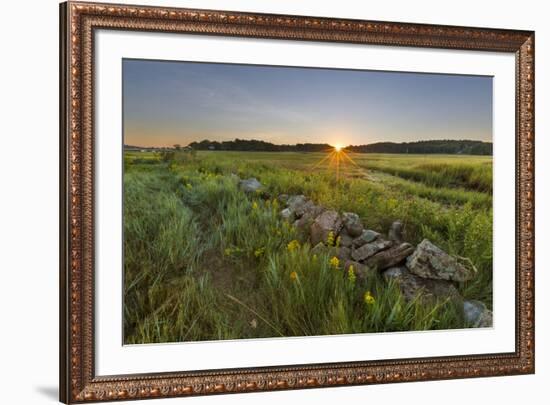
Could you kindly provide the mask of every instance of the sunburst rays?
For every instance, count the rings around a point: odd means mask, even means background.
[[[352,167],[359,170],[362,174],[366,176],[366,170],[356,163],[345,149],[341,145],[337,144],[331,149],[326,151],[327,155],[311,166],[310,170],[319,169],[325,167],[327,170],[334,171],[336,176],[336,180],[339,181],[342,171],[346,172],[350,172],[349,168]]]

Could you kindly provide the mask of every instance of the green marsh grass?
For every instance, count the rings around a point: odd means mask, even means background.
[[[385,233],[392,222],[399,219],[405,224],[406,240],[416,244],[426,237],[448,252],[469,261],[477,270],[475,279],[458,287],[466,298],[481,300],[492,308],[492,200],[490,182],[492,167],[490,158],[460,156],[352,155],[358,166],[350,166],[337,181],[332,170],[310,169],[323,155],[314,153],[202,152],[167,162],[155,153],[126,152],[125,158],[124,193],[124,298],[125,302],[124,333],[126,343],[142,343],[417,330],[460,328],[465,326],[459,309],[454,302],[425,303],[420,300],[405,302],[395,285],[386,283],[379,277],[370,277],[364,284],[350,277],[341,264],[333,267],[330,256],[311,254],[311,247],[293,227],[278,218],[281,207],[276,198],[280,194],[304,194],[326,207],[359,213],[366,227]],[[237,178],[255,177],[266,186],[266,191],[249,197],[237,188]],[[374,300],[364,302],[367,291]]]

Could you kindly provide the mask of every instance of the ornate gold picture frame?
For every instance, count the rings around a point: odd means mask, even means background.
[[[69,403],[137,399],[322,387],[525,374],[534,373],[534,131],[535,74],[534,69],[534,32],[523,31],[293,16],[76,2],[67,2],[60,5],[60,219],[60,401]],[[514,55],[516,67],[515,80],[515,151],[516,155],[515,284],[515,329],[515,350],[511,352],[439,357],[374,360],[357,359],[351,362],[307,364],[142,374],[96,375],[95,302],[95,243],[94,110],[94,34],[99,30],[111,30],[210,35],[215,36],[391,46],[508,53]]]

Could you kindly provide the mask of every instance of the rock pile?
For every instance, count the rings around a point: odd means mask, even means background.
[[[465,300],[461,297],[454,283],[471,280],[475,275],[473,269],[465,266],[456,259],[426,239],[416,246],[404,241],[404,225],[399,221],[394,222],[389,229],[387,238],[373,230],[365,228],[360,218],[356,213],[348,212],[339,213],[316,204],[304,195],[281,195],[278,199],[285,207],[280,214],[283,219],[295,225],[310,242],[314,253],[327,252],[340,260],[346,269],[353,265],[358,279],[364,282],[369,274],[379,274],[387,281],[393,280],[398,286],[405,300],[411,300],[418,296],[424,300],[435,300],[450,299],[462,303],[466,323],[473,327],[492,327],[492,313],[482,302]]]
[[[248,178],[250,179],[239,180],[239,188],[245,192],[246,193],[255,193],[262,190],[263,187],[261,183],[255,178]]]

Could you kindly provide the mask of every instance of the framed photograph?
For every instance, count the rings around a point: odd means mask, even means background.
[[[75,2],[60,4],[61,249],[60,260],[60,400],[66,403],[136,399],[522,374],[534,373],[534,32],[432,25]]]

